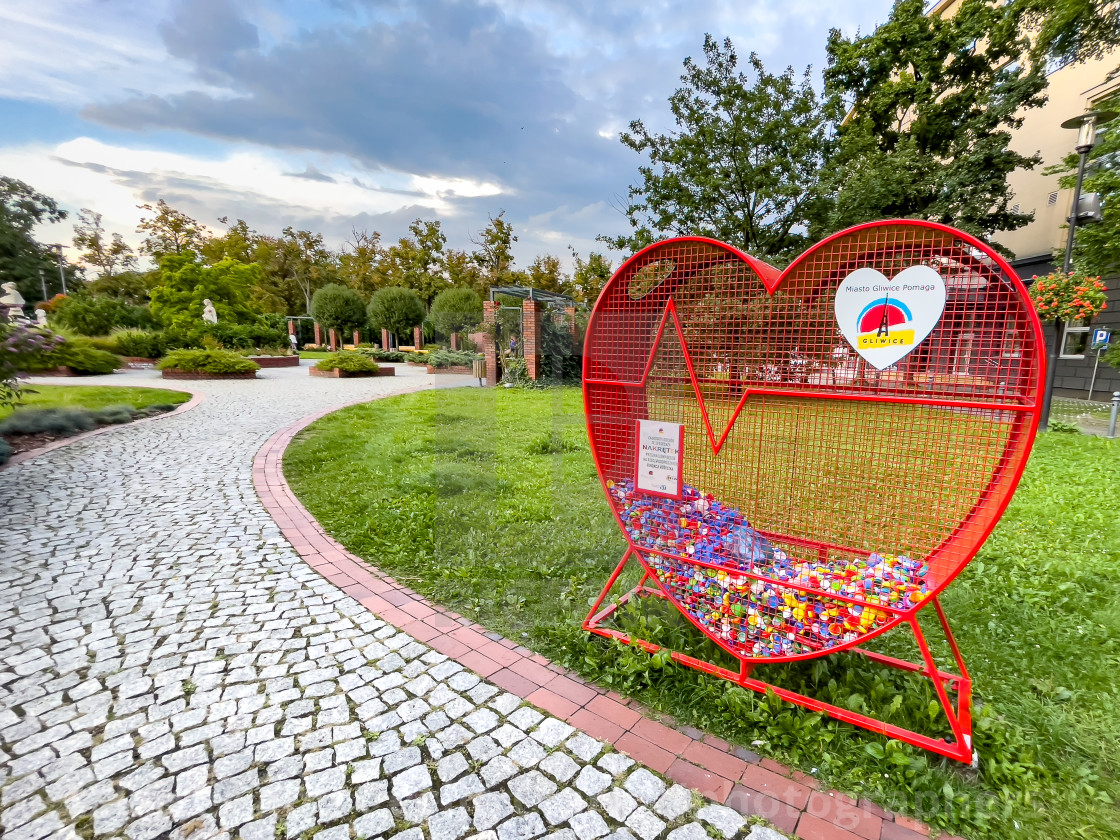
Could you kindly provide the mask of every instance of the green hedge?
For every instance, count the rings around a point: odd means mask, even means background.
[[[342,371],[352,373],[365,372],[376,373],[380,368],[374,361],[363,354],[355,352],[339,352],[327,356],[316,364],[317,369],[326,371],[337,368]]]
[[[178,370],[183,372],[216,374],[239,373],[246,373],[259,370],[259,365],[240,354],[225,350],[207,350],[179,349],[169,353],[156,365],[159,370]]]

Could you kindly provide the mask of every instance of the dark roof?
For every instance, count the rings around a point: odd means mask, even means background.
[[[574,299],[568,296],[553,292],[521,286],[491,286],[490,291],[490,300],[494,301],[496,295],[505,295],[519,298],[544,302],[554,306],[570,307],[575,305]]]

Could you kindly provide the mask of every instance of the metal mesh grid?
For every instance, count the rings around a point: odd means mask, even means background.
[[[693,238],[673,240],[648,248],[623,265],[597,301],[585,342],[585,404],[594,454],[605,484],[621,490],[634,473],[636,420],[648,418],[685,424],[684,484],[740,515],[789,561],[783,581],[774,567],[716,555],[708,572],[723,569],[786,585],[773,593],[791,614],[797,610],[797,580],[804,578],[811,609],[833,611],[836,603],[820,591],[846,574],[847,624],[840,633],[814,637],[785,623],[780,629],[793,645],[758,646],[758,635],[731,643],[725,618],[752,599],[708,581],[725,605],[697,623],[739,656],[785,656],[826,649],[885,629],[945,586],[973,556],[1010,499],[1033,439],[1043,364],[1041,331],[1022,287],[1007,264],[973,238],[929,223],[893,222],[860,226],[823,242],[781,273],[718,242]],[[947,295],[943,316],[925,340],[899,362],[878,372],[855,353],[837,326],[833,303],[837,287],[856,268],[873,267],[888,278],[913,265],[927,265],[943,276]],[[685,525],[650,539],[648,524],[623,528],[633,546],[657,551],[638,554],[683,609],[690,611],[680,577],[704,577],[701,538]],[[923,595],[890,604],[889,621],[876,609],[874,621],[858,619],[869,596],[876,603],[872,554],[915,561],[922,577],[905,581]],[[617,515],[625,509],[614,492]]]

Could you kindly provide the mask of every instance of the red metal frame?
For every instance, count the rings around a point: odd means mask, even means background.
[[[647,247],[626,261],[599,294],[584,341],[584,396],[592,454],[617,521],[630,545],[584,623],[585,630],[655,650],[658,646],[605,625],[619,605],[635,598],[660,597],[671,602],[699,630],[740,662],[737,673],[674,650],[673,659],[756,691],[773,691],[778,697],[961,761],[971,760],[970,679],[938,597],[978,551],[1014,495],[1039,424],[1039,396],[1045,376],[1043,333],[1024,286],[1005,260],[973,236],[936,223],[908,220],[872,222],[829,236],[780,271],[714,239],[682,237]],[[860,470],[880,467],[889,481],[901,467],[896,510],[881,514],[896,521],[924,568],[918,594],[915,578],[899,585],[909,589],[904,602],[868,600],[864,591],[819,589],[817,581],[776,577],[775,568],[683,553],[685,538],[696,544],[698,521],[674,545],[651,544],[652,530],[631,529],[622,517],[618,480],[634,474],[636,419],[702,423],[705,432],[681,447],[681,480],[718,484],[755,532],[774,547],[780,545],[798,567],[815,566],[832,575],[837,559],[895,549],[879,542],[892,532],[877,520],[882,510],[852,491],[862,476]],[[867,265],[889,273],[919,263],[936,269],[950,290],[943,318],[913,353],[878,374],[863,373],[858,359],[852,380],[838,382],[836,317],[824,314],[836,288],[851,271]],[[758,664],[808,659],[848,648],[884,665],[920,673],[932,680],[956,741],[951,744],[770,685],[750,675]],[[758,615],[763,638],[795,637],[787,605],[808,603],[831,630],[831,615],[849,616],[841,639],[822,641],[799,624],[795,643],[760,653],[744,642],[745,610]],[[859,649],[868,641],[904,623],[912,632],[922,656],[921,665]],[[918,612],[933,602],[960,674],[938,668],[918,623]],[[899,457],[889,443],[895,439],[939,460],[936,485],[926,489],[907,486],[906,451]],[[841,488],[829,516],[800,523],[790,507]],[[641,583],[608,608],[600,608],[630,559],[642,564]],[[784,426],[803,436],[808,451],[774,437]],[[723,574],[722,636],[717,622],[720,590],[712,582]],[[871,621],[856,625],[853,619],[870,608]],[[769,499],[777,491],[789,498],[789,507]],[[680,582],[691,574],[692,592]],[[713,424],[713,406],[723,411]]]

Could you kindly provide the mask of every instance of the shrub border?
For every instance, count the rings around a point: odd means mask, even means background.
[[[173,380],[237,380],[256,379],[257,370],[235,373],[212,373],[184,371],[176,368],[169,368],[160,371],[162,378]]]
[[[253,482],[261,502],[298,555],[314,570],[374,614],[498,686],[620,750],[651,769],[748,817],[761,816],[785,833],[842,840],[860,840],[869,836],[895,840],[927,840],[931,829],[917,820],[890,812],[866,799],[856,800],[841,792],[824,789],[815,778],[688,726],[679,726],[669,718],[656,719],[640,704],[591,683],[534,652],[424,598],[350,552],[328,535],[295,496],[283,475],[283,454],[297,433],[316,420],[346,407],[372,401],[363,400],[310,414],[274,433],[253,458]],[[420,390],[423,386],[385,395],[392,396]],[[961,840],[943,833],[939,840]]]
[[[50,442],[40,447],[13,455],[6,464],[0,465],[0,472],[52,451],[100,434],[144,423],[157,421],[192,410],[206,399],[205,393],[193,391],[188,387],[165,387],[158,384],[146,384],[134,386],[120,386],[124,387],[137,387],[152,388],[173,391],[186,391],[192,395],[191,399],[177,406],[174,410],[150,417],[135,419],[129,423],[108,425]]]

